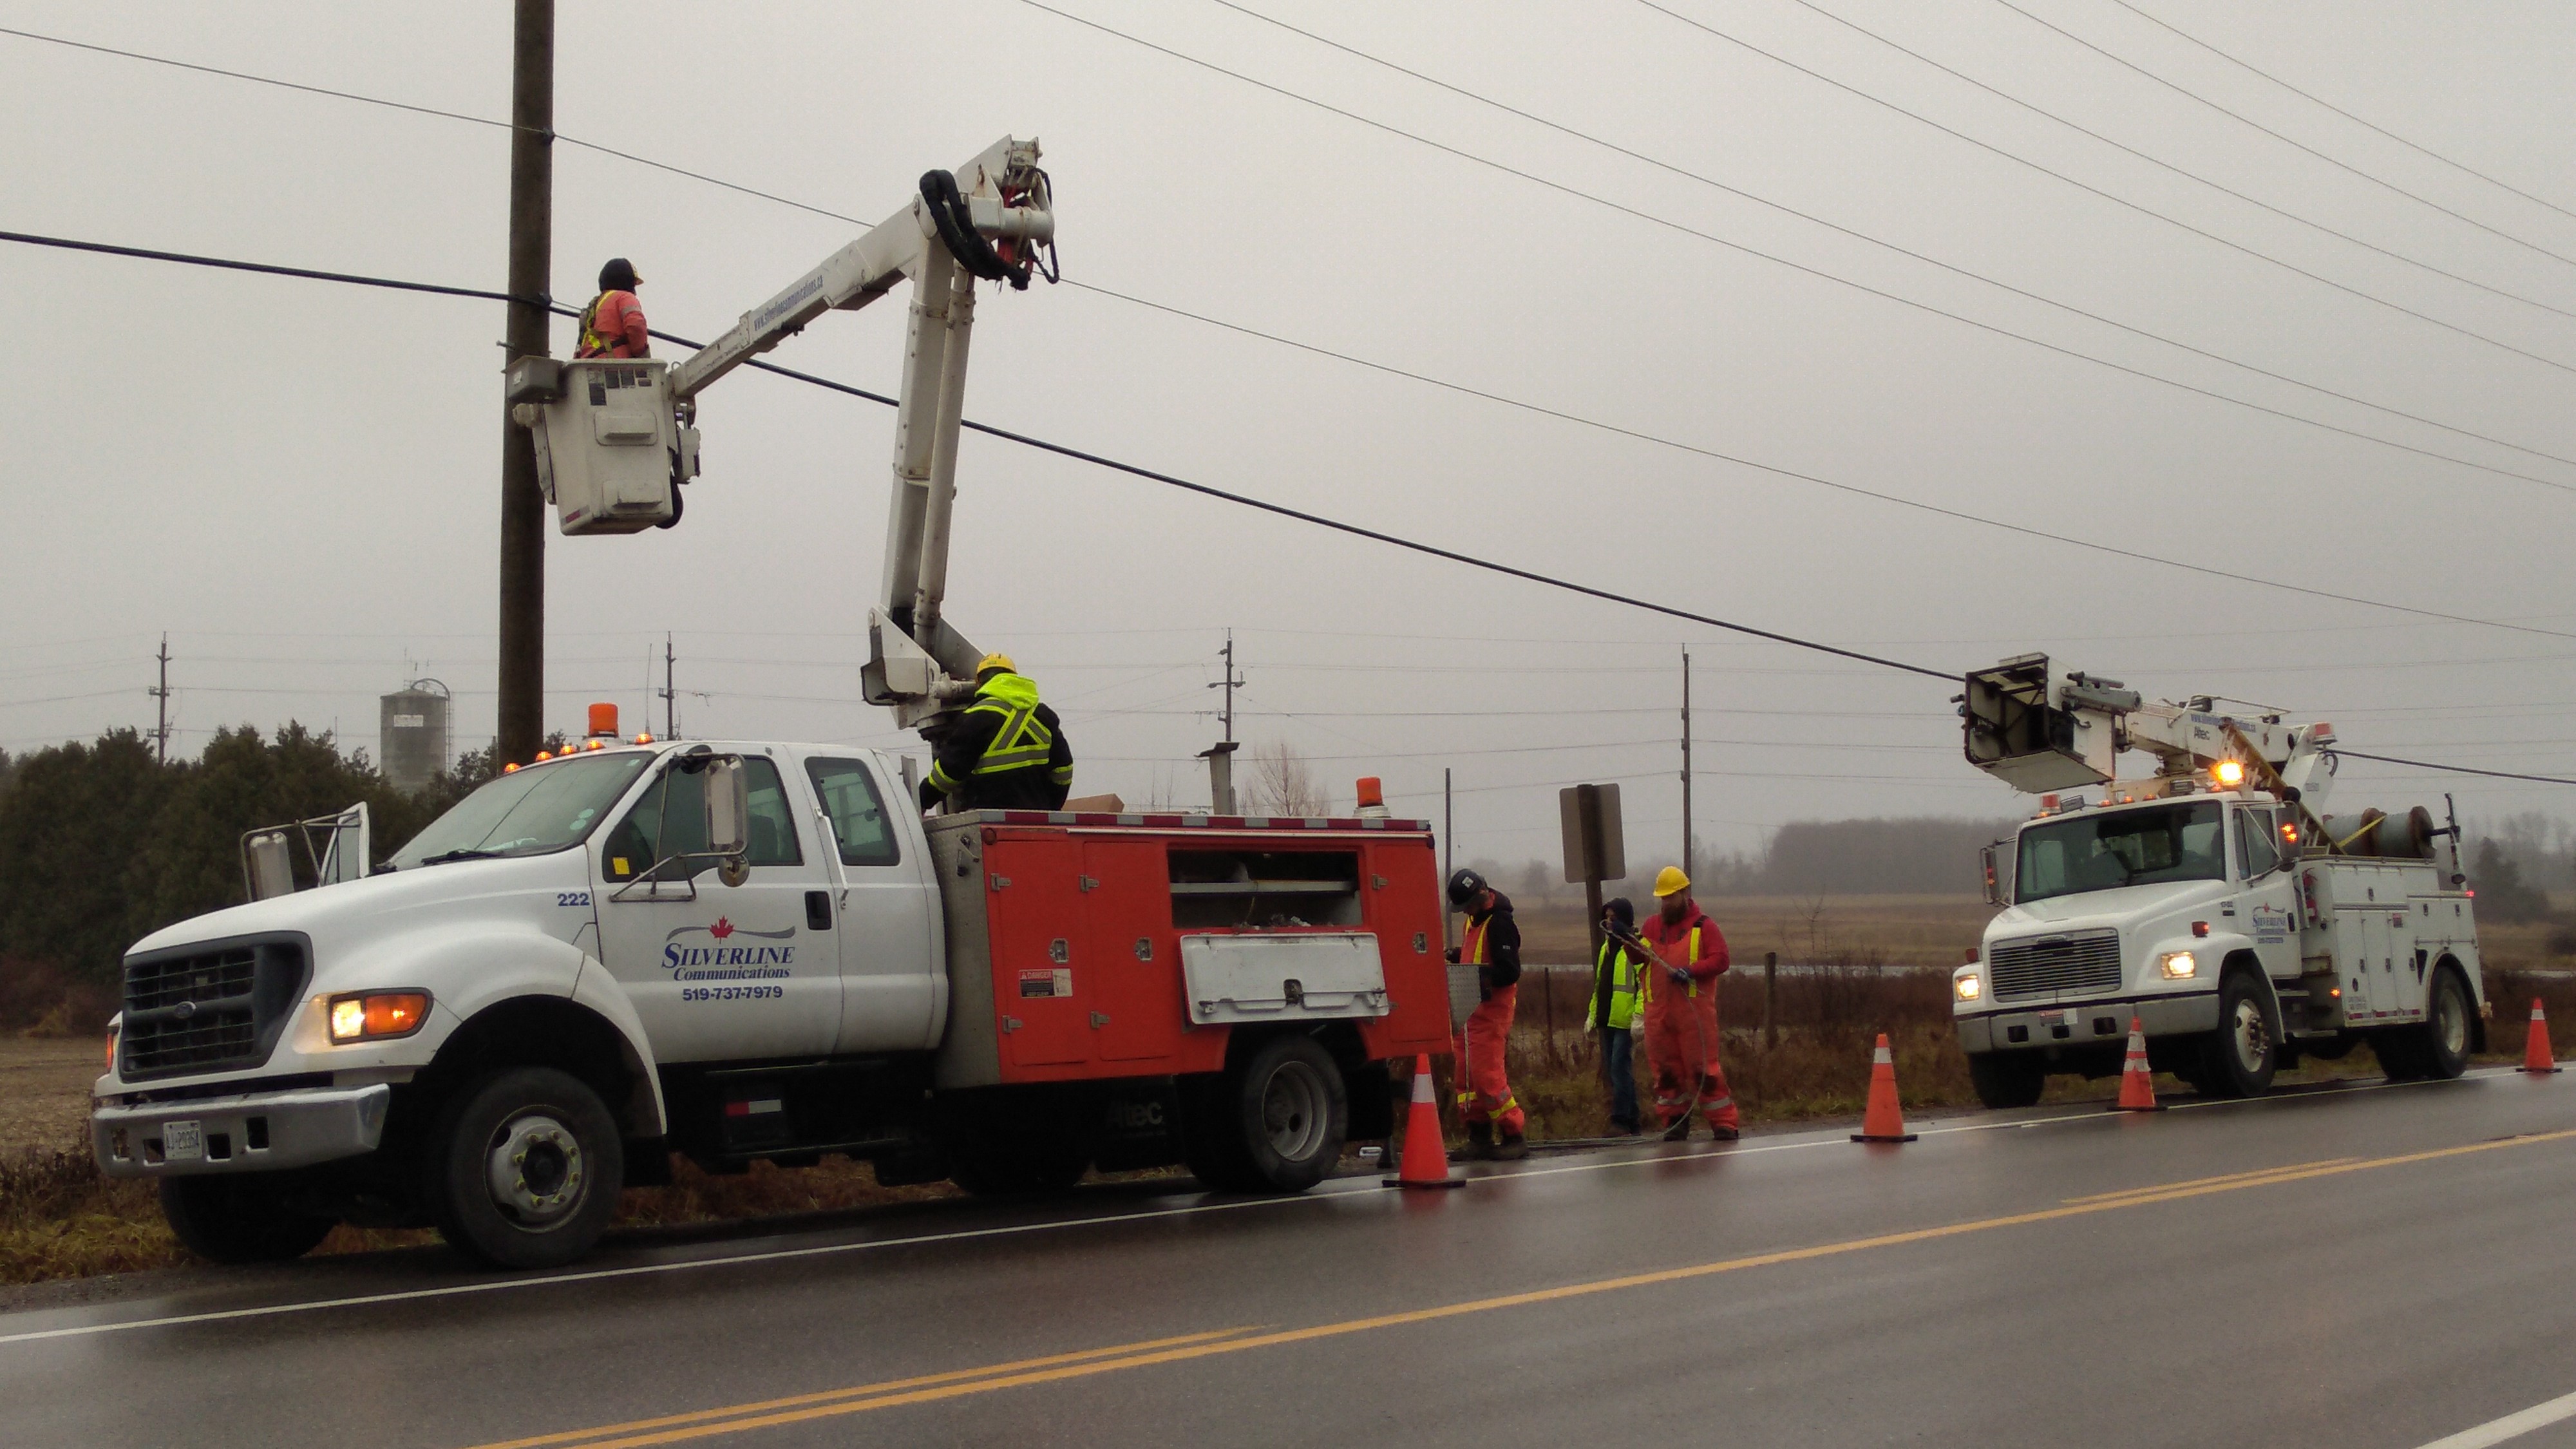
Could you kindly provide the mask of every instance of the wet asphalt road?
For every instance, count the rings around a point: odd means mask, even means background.
[[[1222,1199],[1113,1185],[1043,1208],[945,1202],[843,1220],[827,1231],[621,1241],[573,1276],[502,1282],[425,1253],[197,1279],[155,1298],[0,1316],[0,1440],[14,1446],[856,1445],[1825,1444],[2423,1446],[2576,1391],[2576,1078],[2480,1073],[2460,1082],[2340,1091],[2123,1117],[2067,1108],[1944,1120],[1908,1147],[1858,1147],[1837,1132],[1545,1156],[1450,1193],[1398,1194],[1352,1178],[1292,1201]],[[2576,1444],[2576,1416],[2503,1441],[2529,1449]]]

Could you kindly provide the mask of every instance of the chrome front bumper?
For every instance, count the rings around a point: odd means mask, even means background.
[[[91,1118],[94,1156],[104,1175],[129,1178],[281,1170],[374,1152],[381,1140],[392,1095],[390,1086],[378,1084],[360,1087],[302,1089],[132,1105],[95,1105]]]
[[[1968,1054],[2124,1043],[2134,1016],[2150,1038],[2212,1031],[2217,1027],[2217,993],[2196,993],[2012,1008],[1959,1017],[1956,1022],[1961,1048]]]

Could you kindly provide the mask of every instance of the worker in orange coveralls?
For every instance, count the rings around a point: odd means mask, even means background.
[[[1463,947],[1453,952],[1452,961],[1477,967],[1480,1003],[1463,1025],[1457,1045],[1459,1103],[1468,1134],[1465,1158],[1515,1160],[1526,1157],[1525,1116],[1514,1096],[1506,1075],[1505,1048],[1516,1009],[1521,943],[1511,902],[1473,870],[1461,868],[1450,877],[1446,892],[1451,907],[1469,916]]]
[[[649,334],[643,311],[634,289],[642,284],[627,258],[611,258],[599,275],[599,293],[580,316],[576,358],[649,358]]]
[[[1669,865],[1658,874],[1654,889],[1660,910],[1638,932],[1663,964],[1647,970],[1647,1045],[1657,1111],[1665,1127],[1666,1141],[1688,1137],[1695,1074],[1698,1102],[1717,1141],[1735,1141],[1740,1135],[1740,1116],[1719,1062],[1718,979],[1730,966],[1729,948],[1717,925],[1696,906],[1686,873]]]

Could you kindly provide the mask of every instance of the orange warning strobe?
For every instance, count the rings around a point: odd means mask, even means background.
[[[2535,996],[2531,1009],[2525,1060],[2521,1069],[2526,1073],[2539,1074],[2555,1073],[2561,1070],[2554,1062],[2542,1001]]]
[[[2138,1017],[2133,1015],[2122,1072],[2121,1089],[2115,1111],[2161,1111],[2155,1096],[2142,1023]]]
[[[1450,1176],[1437,1104],[1434,1098],[1430,1057],[1426,1054],[1417,1055],[1413,1078],[1410,1106],[1399,1171],[1397,1176],[1382,1179],[1382,1185],[1426,1189],[1458,1188],[1464,1185],[1463,1179]]]
[[[1858,1142],[1898,1143],[1915,1141],[1917,1137],[1904,1129],[1889,1039],[1884,1032],[1877,1036],[1872,1062],[1872,1074],[1862,1132],[1853,1134],[1851,1140]]]

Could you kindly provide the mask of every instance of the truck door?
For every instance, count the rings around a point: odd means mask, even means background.
[[[2266,806],[2248,806],[2233,811],[2236,859],[2239,867],[2238,929],[2255,940],[2255,950],[2267,975],[2277,980],[2291,980],[2302,973],[2296,918],[2296,875],[2283,855],[2275,810]]]
[[[886,802],[895,794],[865,760],[815,755],[804,764],[817,798],[817,830],[835,857],[841,875],[833,903],[843,993],[836,1050],[846,1053],[926,1049],[934,1044],[944,1002],[944,965],[937,955],[929,860],[906,858],[901,831]]]
[[[621,820],[599,837],[597,906],[603,962],[632,1000],[659,1059],[665,1062],[756,1059],[825,1054],[832,1049],[841,1013],[840,964],[828,915],[817,918],[812,907],[829,903],[830,878],[819,851],[809,848],[798,819],[805,816],[773,759],[752,752],[744,755],[750,810],[748,880],[737,888],[719,883],[714,859],[685,859],[705,847],[703,775],[688,768],[689,756],[674,756]]]
[[[1099,1054],[1103,1059],[1136,1062],[1170,1057],[1185,1024],[1179,955],[1171,915],[1171,897],[1165,848],[1160,841],[1095,841],[1084,846],[1083,942],[1096,957],[1089,975],[1088,990]]]

